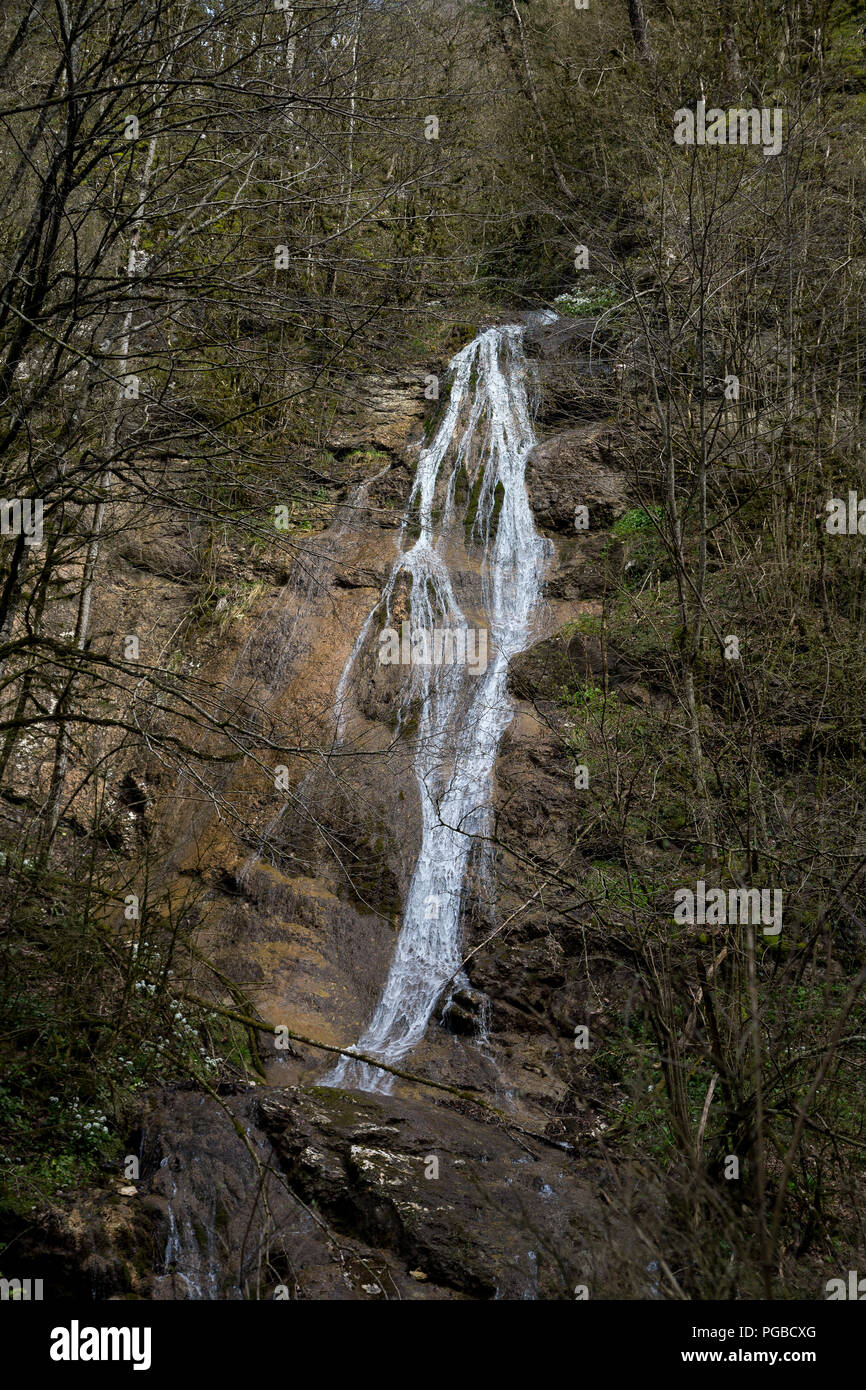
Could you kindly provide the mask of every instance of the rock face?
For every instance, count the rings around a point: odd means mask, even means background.
[[[611,1224],[586,1173],[576,1180],[573,1157],[509,1132],[506,1126],[481,1122],[437,1100],[351,1095],[320,1089],[273,1092],[260,1103],[259,1114],[293,1189],[327,1215],[337,1230],[359,1237],[388,1254],[395,1276],[400,1267],[444,1290],[474,1298],[569,1298],[574,1284],[586,1270],[586,1248],[606,1246],[612,1257]],[[614,1277],[612,1260],[595,1264],[596,1288]]]
[[[615,650],[601,644],[599,637],[578,632],[558,634],[535,645],[528,651],[517,656],[509,666],[509,683],[513,693],[536,700],[555,701],[563,687],[579,682],[583,684],[621,686],[636,679],[640,672],[634,664]]]
[[[530,454],[526,481],[537,524],[555,543],[546,581],[547,614],[530,650],[513,663],[509,684],[516,712],[501,744],[494,793],[498,837],[513,850],[471,865],[465,904],[466,981],[443,999],[408,1070],[486,1099],[486,1110],[416,1084],[397,1081],[393,1097],[321,1089],[330,1057],[300,1040],[281,1053],[261,1034],[268,1087],[217,1102],[193,1091],[154,1098],[143,1118],[143,1205],[155,1232],[154,1297],[272,1297],[278,1279],[258,1273],[261,1249],[294,1298],[566,1298],[589,1280],[595,1296],[646,1296],[619,1258],[629,1239],[597,1197],[604,1171],[596,1159],[604,1088],[590,1078],[590,1054],[574,1048],[575,1027],[591,1018],[596,1035],[605,1031],[604,996],[617,986],[598,962],[590,984],[579,927],[584,908],[543,875],[567,858],[572,870],[583,825],[559,691],[565,680],[608,681],[640,700],[641,672],[574,623],[598,615],[611,570],[623,562],[611,525],[629,507],[629,490],[607,417],[572,424],[542,441]],[[360,383],[329,435],[342,499],[329,529],[293,540],[294,564],[256,562],[245,601],[199,651],[202,679],[215,681],[284,746],[290,790],[277,793],[267,771],[229,763],[220,786],[221,806],[175,798],[156,764],[130,768],[124,805],[143,835],[158,835],[179,882],[197,884],[203,948],[218,971],[240,982],[261,1019],[324,1045],[354,1044],[371,1016],[388,970],[420,839],[418,794],[412,769],[414,713],[395,720],[398,673],[365,655],[355,667],[343,710],[334,709],[341,674],[393,560],[396,524],[408,499],[424,410],[423,375],[406,374]],[[542,383],[580,369],[591,335],[587,324],[535,337]],[[185,580],[181,558],[173,554],[148,570]],[[335,716],[351,712],[351,736],[335,743]],[[142,556],[129,553],[123,583],[142,576]],[[406,615],[406,593],[392,595],[391,623]],[[589,530],[574,531],[576,506],[589,510]],[[558,420],[556,409],[539,419],[540,433]]]
[[[269,1130],[280,1143],[288,1122],[281,1118],[283,1091],[273,1091],[261,1105],[254,1091],[214,1099],[194,1092],[175,1091],[156,1097],[143,1119],[148,1137],[143,1154],[140,1206],[153,1220],[155,1259],[149,1296],[159,1300],[374,1299],[451,1298],[457,1293],[432,1281],[422,1289],[395,1248],[386,1241],[379,1248],[379,1228],[369,1222],[373,1240],[365,1239],[361,1227],[340,1215],[351,1206],[351,1178],[342,1177],[343,1200],[334,1214],[315,1185],[271,1144]],[[326,1142],[308,1127],[308,1167],[312,1170],[319,1158],[326,1163]]]
[[[15,1266],[23,1278],[42,1279],[45,1301],[124,1299],[141,1299],[152,1297],[152,1272],[154,1264],[154,1228],[148,1214],[126,1184],[118,1181],[86,1193],[68,1193],[48,1211],[37,1213],[34,1219],[18,1218],[17,1227],[7,1218],[4,1226],[5,1248],[14,1250]]]
[[[424,374],[402,373],[366,377],[346,383],[346,400],[338,422],[332,427],[328,437],[329,447],[336,449],[367,449],[373,447],[388,451],[401,452],[414,426],[424,419],[430,405],[424,396]]]
[[[576,419],[593,421],[610,417],[617,409],[617,366],[608,328],[603,320],[566,316],[549,323],[529,322],[524,339],[527,352],[535,358],[536,375],[540,400],[540,413],[548,428],[556,429],[573,424]]]
[[[398,1082],[394,1098],[319,1089],[327,1059],[301,1042],[282,1055],[265,1052],[271,1089],[257,1100],[256,1120],[290,1189],[382,1274],[338,1293],[329,1267],[320,1297],[365,1297],[364,1284],[411,1289],[411,1297],[566,1297],[593,1248],[596,1279],[604,1278],[606,1229],[593,1188],[599,1176],[580,1153],[598,1135],[598,1095],[583,1082],[588,1058],[574,1049],[575,1023],[601,1014],[580,965],[580,939],[574,923],[550,914],[561,902],[556,888],[520,912],[504,938],[496,927],[525,896],[526,870],[505,855],[492,882],[470,869],[465,931],[468,982],[444,998],[408,1069],[486,1097],[504,1119]],[[413,718],[393,719],[400,672],[363,657],[355,666],[347,699],[352,733],[330,770],[293,769],[298,809],[286,817],[264,792],[258,810],[244,785],[244,818],[258,830],[239,847],[215,824],[201,818],[179,837],[179,846],[195,844],[195,871],[212,885],[212,951],[218,968],[242,980],[264,1019],[333,1046],[354,1043],[372,1014],[388,968],[419,842],[418,797],[412,770]],[[616,653],[602,653],[591,634],[556,637],[558,625],[594,613],[620,551],[608,528],[628,508],[628,489],[607,420],[594,420],[545,439],[531,453],[526,480],[537,523],[555,542],[547,579],[551,631],[515,662],[510,681],[516,716],[503,741],[495,779],[500,831],[539,864],[554,863],[580,832],[580,811],[557,698],[562,682],[576,676],[633,683],[637,674]],[[323,735],[332,729],[334,690],[394,555],[393,523],[411,488],[417,419],[409,382],[395,379],[365,397],[362,414],[333,426],[331,447],[394,447],[402,430],[404,450],[369,462],[370,481],[353,505],[350,524],[313,542],[323,559],[288,604],[269,599],[267,621],[253,615],[240,666],[267,704],[290,728],[311,719]],[[408,607],[399,584],[392,597],[390,621],[398,626]],[[583,354],[587,332],[568,328],[567,352]],[[589,507],[589,531],[574,531],[575,506]],[[562,348],[547,346],[548,371],[562,362]],[[426,1159],[437,1159],[439,1178],[425,1178]],[[234,886],[233,902],[221,899],[226,874]],[[189,1197],[204,1226],[201,1194]]]
[[[602,423],[591,423],[556,435],[535,447],[530,453],[526,473],[527,488],[537,525],[551,534],[574,534],[576,506],[581,505],[588,507],[589,530],[606,529],[627,510],[627,485],[621,469],[616,469],[612,434],[609,426]]]

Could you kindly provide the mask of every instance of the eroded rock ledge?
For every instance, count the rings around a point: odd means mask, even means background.
[[[269,1093],[257,1106],[259,1121],[270,1138],[293,1190],[328,1217],[336,1229],[384,1252],[416,1281],[432,1283],[476,1299],[573,1298],[572,1285],[590,1276],[588,1247],[593,1251],[592,1277],[597,1286],[614,1279],[616,1243],[609,1211],[597,1193],[604,1171],[578,1173],[576,1156],[526,1139],[498,1124],[480,1121],[447,1102],[344,1092],[323,1088],[293,1088]]]

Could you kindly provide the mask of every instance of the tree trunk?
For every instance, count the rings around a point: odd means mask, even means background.
[[[653,58],[649,35],[648,24],[642,0],[627,0],[627,5],[630,25],[638,57],[643,61],[652,62]]]

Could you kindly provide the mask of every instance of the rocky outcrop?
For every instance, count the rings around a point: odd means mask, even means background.
[[[424,397],[425,381],[423,373],[405,372],[364,377],[347,381],[339,418],[328,432],[328,447],[334,449],[367,449],[373,447],[387,451],[402,452],[414,429],[430,410],[430,401]]]
[[[592,1275],[598,1297],[615,1287],[615,1237],[594,1185],[603,1180],[601,1171],[576,1173],[574,1158],[494,1122],[483,1122],[428,1095],[425,1099],[296,1090],[270,1092],[258,1106],[260,1122],[269,1134],[292,1189],[326,1215],[337,1230],[388,1253],[391,1271],[474,1298],[572,1298],[574,1284],[587,1274],[588,1247],[593,1247]]]
[[[549,1142],[514,1124],[507,1114],[485,1113],[472,1103],[429,1091],[398,1096],[354,1094],[322,1087],[239,1088],[217,1097],[179,1088],[150,1098],[142,1115],[141,1175],[114,1203],[125,1225],[104,1226],[102,1255],[89,1257],[71,1241],[69,1255],[82,1260],[81,1276],[69,1291],[80,1294],[88,1278],[104,1297],[142,1297],[160,1300],[217,1299],[433,1300],[572,1299],[579,1284],[594,1298],[637,1294],[623,1257],[641,1268],[633,1236],[605,1192],[611,1180],[603,1162],[583,1159],[564,1142]],[[85,1227],[83,1208],[75,1218]]]
[[[603,643],[599,636],[583,632],[566,630],[533,646],[530,650],[515,657],[509,667],[509,684],[514,694],[537,701],[557,701],[563,690],[578,685],[621,687],[629,689],[641,674],[639,667],[620,652]]]
[[[589,531],[607,528],[627,510],[628,487],[622,469],[616,467],[613,437],[610,427],[606,423],[594,422],[555,435],[531,450],[526,469],[526,484],[537,525],[548,533],[574,535],[576,508],[583,505],[588,508]]]
[[[146,1296],[161,1300],[316,1300],[436,1299],[457,1297],[459,1293],[416,1270],[387,1241],[367,1240],[343,1220],[335,1219],[325,1202],[313,1192],[314,1184],[300,1180],[292,1163],[285,1166],[260,1121],[266,1111],[267,1127],[279,1137],[280,1091],[272,1092],[261,1106],[253,1089],[216,1098],[191,1091],[166,1092],[154,1100],[145,1119],[147,1131],[139,1204],[152,1223],[155,1236],[154,1272]],[[309,1163],[325,1158],[321,1139],[311,1134]],[[348,1206],[350,1183],[346,1177],[344,1206]]]
[[[548,322],[529,321],[524,340],[527,352],[534,356],[540,411],[548,428],[559,428],[573,424],[575,420],[597,420],[611,417],[617,410],[619,377],[610,322],[594,318],[578,318],[567,315]]]

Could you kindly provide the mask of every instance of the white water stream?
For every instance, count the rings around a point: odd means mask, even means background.
[[[493,767],[500,739],[513,714],[507,690],[507,662],[528,644],[550,546],[535,529],[524,480],[526,458],[534,442],[521,326],[489,328],[458,353],[449,364],[454,374],[448,405],[433,441],[421,453],[401,537],[402,548],[381,597],[362,628],[339,685],[336,699],[339,727],[353,667],[383,606],[388,624],[397,581],[404,575],[410,578],[410,632],[470,629],[473,625],[458,602],[448,561],[464,523],[456,502],[457,480],[464,468],[471,483],[483,472],[469,541],[481,551],[478,627],[487,629],[488,658],[485,670],[467,663],[411,664],[403,692],[403,709],[420,707],[413,766],[421,799],[422,841],[387,982],[372,1020],[356,1044],[357,1051],[396,1066],[421,1042],[439,997],[447,985],[461,979],[459,946],[461,907],[468,861],[475,839],[489,830]],[[376,1067],[344,1057],[322,1084],[388,1092],[394,1078]],[[410,517],[420,531],[409,545]]]

